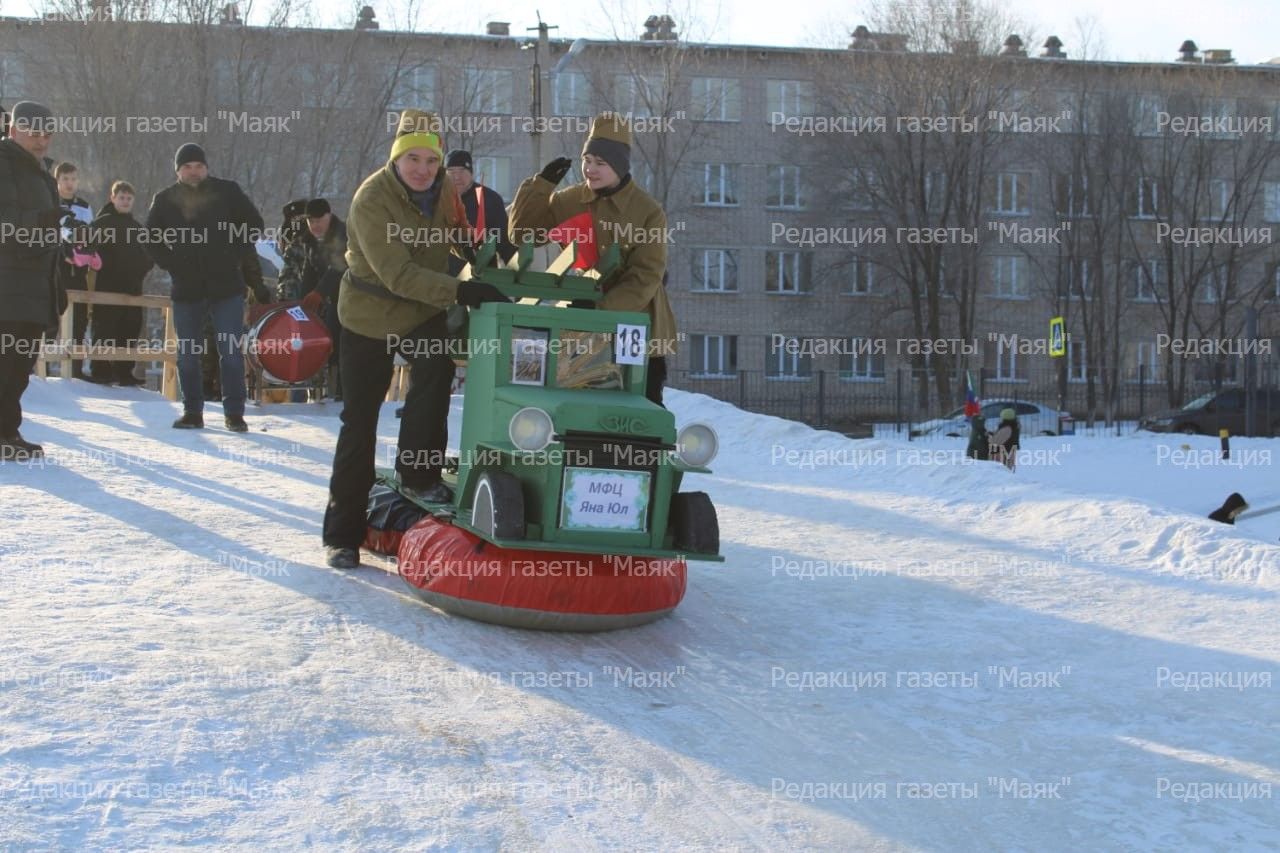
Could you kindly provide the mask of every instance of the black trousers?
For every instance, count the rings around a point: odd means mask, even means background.
[[[646,377],[646,398],[663,407],[663,388],[667,375],[667,365],[665,357],[660,356],[648,358]]]
[[[72,314],[72,345],[80,345],[84,343],[89,323],[89,305],[85,303],[76,303],[68,307]],[[63,280],[63,284],[66,290],[83,290],[87,289],[84,284],[75,280],[69,273]],[[82,361],[74,361],[72,365],[72,375],[76,378],[83,378],[85,374]],[[63,260],[59,258],[58,264],[66,264]]]
[[[343,407],[322,534],[326,547],[358,548],[366,536],[368,494],[375,480],[377,429],[380,409],[390,385],[397,351],[410,363],[410,386],[401,420],[395,466],[403,484],[421,488],[439,481],[447,442],[450,390],[455,370],[452,358],[443,351],[446,329],[443,311],[400,339],[369,339],[344,327],[341,331],[340,366],[343,389]]]
[[[94,345],[124,347],[138,338],[143,318],[143,309],[125,306],[95,305],[91,338]],[[132,378],[136,362],[120,361],[92,361],[90,366],[92,375],[97,379],[123,381]]]
[[[0,438],[10,438],[18,433],[22,420],[20,400],[29,383],[29,379],[43,330],[40,324],[0,322]]]

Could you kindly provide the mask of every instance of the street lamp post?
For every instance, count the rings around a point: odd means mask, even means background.
[[[538,11],[538,25],[527,30],[537,32],[536,40],[530,45],[535,53],[531,75],[531,100],[530,115],[532,119],[531,138],[532,143],[533,169],[539,169],[543,162],[541,119],[543,115],[544,91],[540,60],[544,50],[549,54],[549,30],[558,27],[546,24]]]

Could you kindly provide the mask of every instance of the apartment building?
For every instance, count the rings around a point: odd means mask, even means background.
[[[858,28],[844,51],[684,43],[668,18],[652,16],[634,41],[551,39],[495,22],[482,34],[403,33],[380,29],[368,6],[350,31],[245,26],[230,6],[219,20],[196,24],[112,20],[106,11],[89,20],[0,20],[0,102],[40,97],[69,119],[56,153],[81,163],[87,191],[100,198],[113,178],[128,177],[146,194],[171,181],[171,151],[191,137],[207,145],[214,173],[238,179],[269,215],[290,198],[326,194],[340,210],[360,181],[386,157],[390,113],[410,105],[438,111],[448,146],[472,149],[480,179],[507,197],[549,158],[578,153],[592,114],[607,108],[632,115],[637,128],[633,177],[667,207],[670,230],[669,292],[682,330],[672,383],[780,414],[832,423],[922,414],[964,396],[956,380],[967,369],[994,394],[1063,401],[1075,411],[1112,399],[1119,415],[1132,409],[1131,385],[1141,381],[1155,401],[1241,378],[1245,314],[1256,312],[1262,361],[1280,332],[1280,256],[1269,230],[1280,225],[1280,64],[1236,65],[1227,53],[1185,45],[1164,64],[1073,60],[1055,37],[1031,52],[1013,35],[992,55],[958,39],[950,52],[912,52],[903,38]],[[1064,317],[1069,338],[1062,359],[1046,352],[1050,317]]]

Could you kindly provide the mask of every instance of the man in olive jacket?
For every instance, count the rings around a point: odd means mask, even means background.
[[[388,163],[361,183],[353,199],[347,221],[347,266],[338,294],[338,310],[341,327],[340,363],[344,402],[323,529],[327,566],[349,569],[359,565],[359,547],[365,536],[368,495],[375,479],[375,454],[379,411],[391,382],[395,354],[399,353],[411,364],[411,385],[400,426],[396,466],[404,491],[424,501],[450,502],[452,490],[440,479],[447,439],[447,419],[454,364],[444,348],[447,307],[456,303],[470,306],[506,300],[494,286],[481,282],[460,282],[447,273],[450,250],[467,242],[468,227],[464,209],[444,170],[438,118],[416,109],[401,114]]]
[[[629,165],[632,134],[624,117],[606,111],[595,118],[582,152],[583,182],[559,191],[554,190],[572,165],[567,157],[552,161],[537,175],[522,181],[513,202],[509,228],[512,241],[518,245],[530,239],[545,242],[551,228],[566,228],[570,240],[577,243],[585,230],[600,254],[612,244],[619,244],[622,271],[597,306],[606,310],[647,312],[651,319],[646,397],[662,406],[662,389],[667,373],[666,357],[676,353],[676,322],[665,291],[667,255],[665,214],[656,201],[632,181]]]
[[[203,428],[203,394],[200,352],[204,346],[203,326],[206,315],[212,318],[219,357],[225,426],[234,433],[248,430],[244,418],[246,391],[242,346],[246,281],[244,270],[247,263],[257,264],[255,242],[264,226],[263,218],[236,182],[209,176],[205,152],[198,144],[188,143],[180,147],[174,159],[178,181],[154,196],[146,223],[148,234],[147,249],[156,265],[170,274],[173,320],[178,341],[178,372],[185,413],[172,426],[183,429]]]
[[[14,105],[8,137],[0,142],[0,461],[27,461],[43,455],[43,448],[22,438],[19,429],[22,422],[21,397],[26,390],[43,331],[55,325],[64,305],[59,302],[54,265],[60,255],[60,223],[64,215],[59,205],[56,184],[42,162],[51,142],[51,111],[41,104],[25,101]]]

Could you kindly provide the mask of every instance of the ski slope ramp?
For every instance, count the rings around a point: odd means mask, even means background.
[[[319,532],[339,412],[331,403],[250,409],[248,435],[225,433],[215,405],[202,432],[170,430],[178,407],[144,391],[33,379],[23,433],[46,446],[47,466],[0,465],[0,850],[165,847],[198,842],[226,849],[838,849],[883,850],[1276,849],[1280,841],[1280,513],[1232,528],[1204,518],[1232,490],[1252,500],[1280,492],[1267,441],[1242,442],[1249,465],[1171,465],[1170,456],[1216,449],[1216,440],[1153,436],[1028,440],[1035,455],[1017,471],[959,461],[964,442],[854,441],[689,394],[668,392],[678,422],[709,421],[723,440],[714,476],[689,478],[686,487],[708,490],[719,509],[724,564],[691,563],[688,595],[673,616],[642,628],[597,635],[540,634],[480,624],[434,611],[409,595],[388,560],[346,574],[322,567]],[[379,462],[389,462],[398,425],[390,403],[383,410]]]

